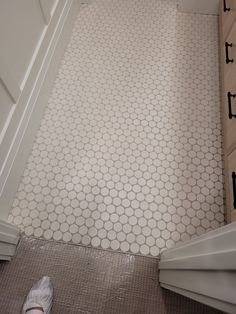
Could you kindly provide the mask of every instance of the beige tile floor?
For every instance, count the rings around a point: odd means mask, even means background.
[[[219,98],[217,17],[211,16],[180,14],[176,9],[176,2],[171,0],[99,0],[84,8],[78,15],[43,118],[8,220],[17,225],[29,235],[107,249],[146,255],[157,256],[162,249],[171,247],[177,242],[186,240],[223,225],[223,186],[220,111]]]

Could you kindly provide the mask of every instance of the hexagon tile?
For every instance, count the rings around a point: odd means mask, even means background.
[[[51,95],[17,193],[9,220],[20,227],[29,235],[107,249],[153,256],[157,256],[162,249],[171,247],[177,242],[187,240],[224,224],[220,106],[219,101],[217,17],[177,13],[175,0],[99,0],[85,7],[78,15],[70,40],[59,69]]]

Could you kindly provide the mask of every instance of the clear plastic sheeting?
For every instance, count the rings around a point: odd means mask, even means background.
[[[24,236],[20,241],[16,255],[10,263],[6,262],[0,263],[0,314],[12,314],[21,313],[23,305],[31,287],[40,277],[49,276],[53,285],[54,291],[52,314],[146,314],[220,314],[220,312],[168,291],[161,290],[158,281],[158,259],[101,250],[57,242],[52,242],[40,239],[28,238]]]

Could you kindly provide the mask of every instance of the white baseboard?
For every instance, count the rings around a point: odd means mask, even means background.
[[[11,225],[6,222],[0,220],[0,260],[3,260],[10,261],[11,259],[15,254],[17,245],[20,238],[20,230],[16,227]]]
[[[44,34],[34,62],[16,107],[20,114],[13,114],[19,119],[20,115],[20,122],[15,125],[19,125],[15,133],[9,131],[6,135],[5,142],[10,141],[11,145],[7,152],[5,160],[1,170],[0,179],[0,218],[6,221],[10,211],[15,194],[25,165],[32,147],[35,136],[41,120],[58,67],[61,58],[69,38],[74,21],[81,3],[86,3],[89,1],[69,0],[59,1],[51,21]],[[4,141],[1,144],[1,150],[5,150]],[[14,127],[14,117],[11,122]]]

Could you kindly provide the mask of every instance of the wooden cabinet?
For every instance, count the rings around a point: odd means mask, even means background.
[[[229,153],[233,151],[235,149],[236,143],[236,78],[230,80],[225,77],[224,82],[224,89],[222,97],[222,112],[224,123],[224,127],[225,141],[224,146],[225,150]],[[234,75],[235,77],[236,75],[236,70]]]
[[[236,18],[236,4],[235,0],[224,0],[226,1],[221,0],[221,2],[220,11],[223,12],[222,17],[222,34],[223,40],[225,40],[228,34],[231,29],[234,22]]]
[[[220,49],[221,63],[222,93],[222,116],[224,140],[224,146],[223,144],[224,151],[225,173],[226,201],[227,222],[236,221],[236,0],[221,0],[220,11],[220,19],[219,23],[220,27]]]
[[[231,220],[236,220],[236,150],[234,150],[227,158],[227,177],[227,205],[231,214]]]
[[[224,57],[224,61],[223,59],[224,65],[224,75],[228,82],[232,81],[234,79],[235,81],[236,61],[236,23],[234,23],[231,30],[226,38],[223,43]]]

